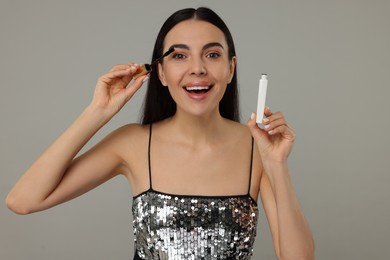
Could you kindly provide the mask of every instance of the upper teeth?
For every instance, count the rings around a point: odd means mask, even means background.
[[[186,90],[192,91],[190,90],[205,90],[209,89],[209,86],[193,86],[191,87],[186,87]]]

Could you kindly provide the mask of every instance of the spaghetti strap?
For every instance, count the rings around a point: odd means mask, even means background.
[[[250,195],[251,182],[252,174],[252,170],[253,158],[253,154],[254,140],[252,136],[251,156],[250,165],[250,171],[249,176],[250,174],[249,180],[248,191],[248,195]]]
[[[151,166],[150,153],[151,145],[152,129],[152,123],[150,123],[149,141],[148,146],[148,161],[149,177],[149,181],[150,185],[149,189],[152,189],[152,181],[151,170]]]

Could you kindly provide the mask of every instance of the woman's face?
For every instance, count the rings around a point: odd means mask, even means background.
[[[200,116],[218,112],[219,103],[225,92],[227,85],[232,79],[236,62],[236,58],[229,59],[228,52],[228,46],[223,32],[217,27],[205,21],[193,20],[187,20],[178,24],[171,29],[165,37],[163,53],[173,46],[175,51],[163,59],[163,64],[159,64],[159,77],[163,85],[168,87],[171,95],[175,101],[177,106],[177,112],[185,112],[193,115]]]

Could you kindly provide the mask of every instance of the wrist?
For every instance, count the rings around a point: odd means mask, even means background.
[[[108,115],[105,111],[96,106],[92,105],[90,105],[86,107],[80,116],[80,117],[85,118],[93,125],[95,125],[99,127],[101,127],[109,121],[112,117],[112,115]]]
[[[288,170],[288,165],[287,161],[280,162],[278,161],[268,161],[263,163],[263,167],[266,169],[278,172],[284,171]]]
[[[289,174],[289,170],[287,162],[279,162],[271,161],[273,162],[268,162],[263,164],[263,167],[265,172],[269,178],[271,183],[274,184],[278,179],[283,178],[281,179],[290,178]]]
[[[277,171],[282,171],[288,168],[288,162],[287,158],[273,159],[275,158],[265,158],[261,161],[263,161],[263,167],[268,170]]]

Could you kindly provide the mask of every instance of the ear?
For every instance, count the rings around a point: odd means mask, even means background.
[[[228,83],[231,83],[231,81],[234,75],[236,65],[237,61],[236,56],[232,57],[232,58],[230,62],[229,73],[229,79]]]
[[[158,75],[160,80],[162,84],[162,85],[166,87],[167,85],[165,74],[163,70],[162,65],[161,63],[158,63]]]

